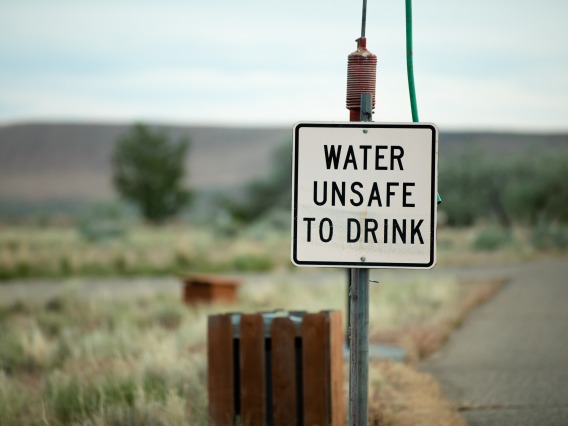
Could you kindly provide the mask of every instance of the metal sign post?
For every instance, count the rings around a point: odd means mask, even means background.
[[[369,321],[369,269],[352,268],[349,275],[349,331],[350,367],[349,390],[349,426],[368,426],[368,377],[369,343],[368,333]],[[373,93],[362,93],[360,99],[360,122],[372,122],[372,114],[374,90]],[[363,0],[361,38],[365,38],[367,0]],[[374,89],[375,74],[373,75],[369,87]]]
[[[368,337],[369,313],[369,269],[353,268],[350,272],[350,289],[349,294],[350,316],[350,367],[349,390],[349,426],[366,426],[368,422],[368,365],[369,355],[368,348],[369,344]]]
[[[349,425],[366,426],[368,422],[368,382],[369,340],[368,336],[369,318],[369,269],[354,268],[350,270],[349,292],[350,358],[349,403]],[[372,121],[372,94],[365,93],[361,95],[361,104],[360,121],[367,122]]]

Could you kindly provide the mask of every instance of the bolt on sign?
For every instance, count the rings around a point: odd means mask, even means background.
[[[423,123],[386,124],[382,123],[344,122],[325,123],[302,122],[295,125],[293,131],[293,199],[292,222],[292,262],[298,266],[317,266],[371,268],[431,268],[435,263],[438,130],[433,124]]]

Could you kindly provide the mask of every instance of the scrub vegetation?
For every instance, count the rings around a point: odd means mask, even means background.
[[[89,299],[70,288],[63,295],[43,302],[0,305],[0,424],[36,425],[95,424],[207,425],[206,364],[206,319],[208,314],[226,311],[253,312],[277,308],[316,311],[323,309],[343,309],[345,302],[345,283],[337,278],[309,286],[296,284],[285,274],[281,279],[243,283],[237,305],[188,307],[172,296],[118,300],[110,298]],[[395,341],[405,346],[411,359],[418,359],[436,348],[461,321],[468,310],[497,288],[498,282],[465,283],[448,279],[431,281],[425,280],[373,285],[371,295],[370,335],[372,341]],[[370,371],[371,400],[370,415],[375,423],[398,425],[415,424],[460,424],[454,408],[443,399],[436,385],[427,375],[414,371],[409,365],[373,362]],[[347,373],[344,386],[347,392]]]
[[[104,204],[93,207],[89,213],[68,222],[67,226],[51,227],[42,222],[0,225],[0,280],[47,277],[160,275],[193,272],[260,271],[290,267],[289,254],[290,236],[291,158],[289,142],[274,151],[271,171],[264,179],[253,181],[242,190],[209,197],[197,198],[187,218],[164,224],[159,227],[138,222],[132,212],[118,204]],[[546,253],[567,254],[568,247],[568,149],[560,147],[539,152],[526,148],[519,152],[513,151],[497,160],[479,151],[464,149],[439,162],[439,192],[443,201],[438,208],[438,263],[456,265],[523,260]],[[164,135],[147,135],[140,128],[136,128],[151,140]],[[166,140],[160,139],[168,152]]]
[[[32,278],[59,278],[73,276],[97,277],[120,276],[145,276],[174,275],[195,272],[245,272],[292,269],[290,261],[290,234],[288,213],[268,215],[245,229],[222,224],[217,227],[174,224],[158,228],[139,225],[121,228],[103,224],[88,228],[90,233],[97,233],[97,238],[87,237],[81,229],[70,227],[0,227],[0,282],[13,279]],[[493,224],[483,224],[473,227],[461,228],[439,227],[437,245],[439,265],[452,265],[495,264],[526,260],[547,254],[565,255],[568,248],[568,226],[541,224],[535,227],[521,227],[503,228]]]
[[[263,271],[285,264],[289,251],[282,232],[277,236],[272,232],[256,237],[254,229],[237,239],[224,235],[217,235],[213,228],[194,228],[181,225],[158,227],[136,226],[117,234],[94,240],[85,238],[80,231],[72,227],[51,228],[35,227],[11,227],[0,230],[0,279],[81,276],[121,276],[177,274],[190,272]]]
[[[443,201],[438,210],[442,218],[442,224],[454,227],[466,227],[489,222],[505,228],[520,226],[539,226],[568,225],[568,148],[560,148],[540,150],[526,148],[519,151],[512,150],[506,155],[485,154],[478,149],[463,149],[439,160],[439,176],[438,189]],[[291,187],[290,163],[288,150],[275,151],[274,170],[264,181],[252,183],[247,189],[247,197],[240,203],[226,204],[230,211],[235,211],[235,216],[243,220],[257,220],[268,207],[289,208]],[[257,203],[265,198],[265,194],[279,194],[279,199],[261,209]],[[402,167],[394,151],[386,163],[391,168]],[[337,153],[329,154],[328,162],[336,167],[342,164]]]

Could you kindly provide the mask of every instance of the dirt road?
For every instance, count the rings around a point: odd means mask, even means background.
[[[514,268],[510,273],[511,280],[495,298],[477,310],[459,331],[454,334],[446,346],[422,365],[423,370],[433,374],[440,382],[447,397],[456,402],[470,425],[492,425],[507,426],[540,425],[553,426],[568,425],[568,261],[557,260],[527,264]]]

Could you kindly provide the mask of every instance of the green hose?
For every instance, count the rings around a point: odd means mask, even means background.
[[[412,117],[413,122],[419,122],[414,78],[413,63],[412,28],[412,0],[405,0],[406,10],[406,48],[407,70],[407,74]],[[437,205],[442,202],[440,195],[437,193]]]
[[[411,0],[405,0],[406,4],[406,47],[407,69],[408,84],[413,122],[419,122],[414,79],[413,64],[412,30],[412,4]]]

